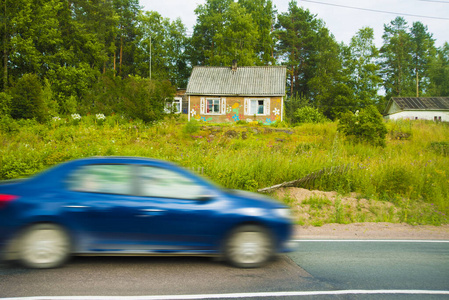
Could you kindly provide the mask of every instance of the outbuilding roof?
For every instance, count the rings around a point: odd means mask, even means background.
[[[186,95],[202,95],[245,96],[285,96],[286,74],[286,67],[282,66],[241,67],[234,70],[230,67],[208,67],[198,66],[193,68],[187,87]]]
[[[449,110],[449,97],[393,97],[389,103],[395,102],[401,110]]]

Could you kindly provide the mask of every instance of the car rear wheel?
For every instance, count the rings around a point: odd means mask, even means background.
[[[273,242],[269,233],[263,227],[252,225],[244,225],[233,230],[228,239],[225,246],[225,255],[228,262],[235,266],[245,268],[252,268],[261,266],[269,260],[273,254]]]
[[[19,259],[23,265],[32,268],[54,268],[64,264],[70,253],[70,240],[66,231],[59,226],[52,224],[37,224],[26,229],[21,236],[18,245]]]

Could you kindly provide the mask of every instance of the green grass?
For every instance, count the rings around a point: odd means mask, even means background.
[[[261,188],[304,177],[311,173],[327,168],[346,165],[350,166],[346,172],[329,172],[308,183],[307,188],[328,191],[336,191],[343,195],[354,192],[371,201],[376,221],[407,222],[413,224],[437,224],[448,223],[449,203],[449,157],[447,153],[449,138],[449,124],[418,121],[408,122],[387,122],[389,133],[385,148],[347,142],[342,134],[337,134],[337,123],[307,124],[290,129],[251,125],[189,123],[181,119],[170,119],[154,124],[144,124],[140,122],[129,122],[117,116],[108,116],[102,125],[92,116],[83,116],[80,122],[75,122],[69,118],[42,124],[31,121],[16,121],[9,119],[0,119],[0,179],[9,179],[28,176],[61,162],[81,157],[118,155],[151,157],[171,161],[191,169],[204,169],[204,175],[226,187],[254,191]],[[333,216],[315,223],[372,221],[363,211],[347,211],[344,205],[334,209]],[[398,212],[393,212],[385,207],[379,208],[376,203],[392,203]]]

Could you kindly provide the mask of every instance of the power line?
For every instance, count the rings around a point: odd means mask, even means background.
[[[425,18],[443,20],[449,20],[449,18],[439,17],[428,16],[418,15],[403,13],[392,12],[379,10],[369,9],[365,8],[355,7],[343,5],[327,3],[317,1],[307,0],[301,0],[302,2],[306,2],[331,6],[338,7],[353,9],[366,11],[380,13],[390,14],[407,16]],[[443,3],[447,3],[449,2],[445,2]]]
[[[417,1],[427,2],[431,2],[440,3],[449,4],[449,2],[447,1],[430,0],[419,0]]]

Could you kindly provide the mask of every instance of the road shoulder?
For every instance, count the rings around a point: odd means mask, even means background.
[[[355,223],[351,224],[326,224],[320,227],[295,225],[294,239],[378,239],[431,240],[449,240],[449,225],[436,226],[426,225],[419,225],[415,226],[403,223],[399,224],[387,223]]]

